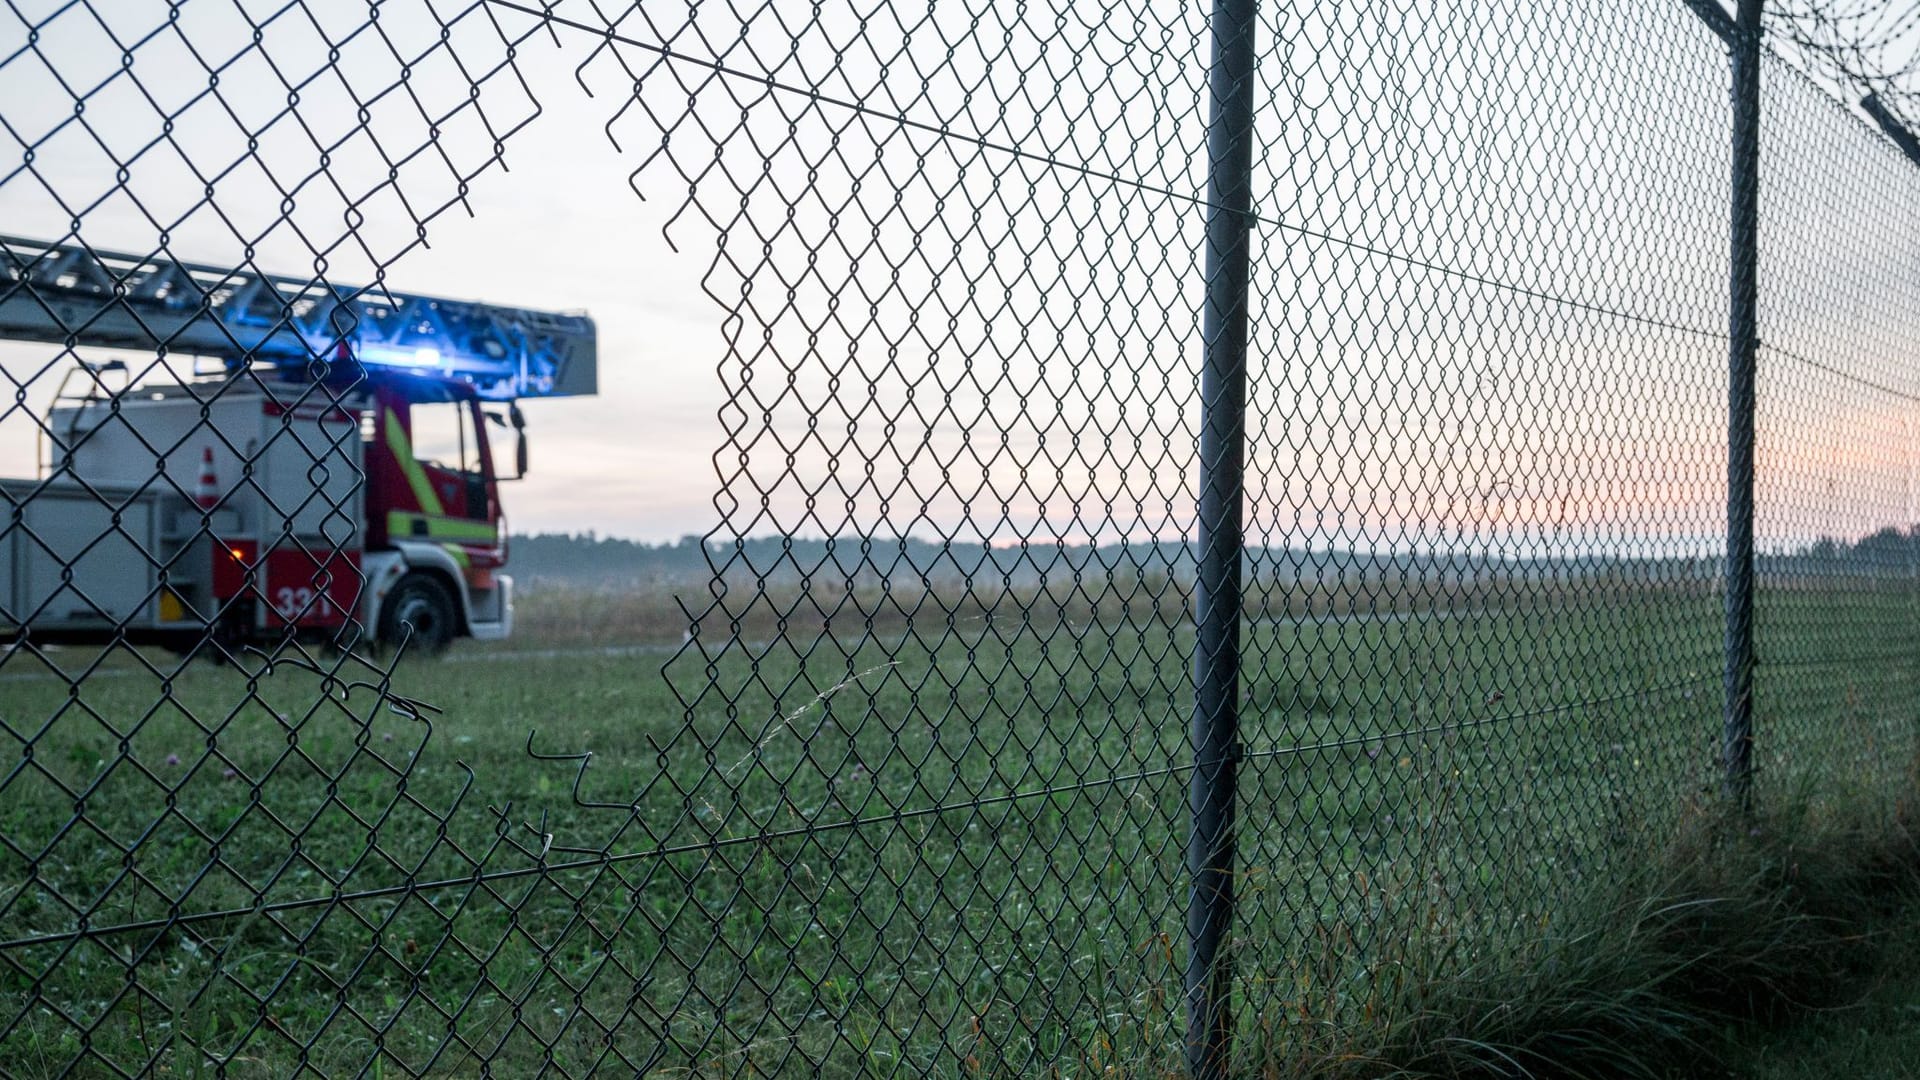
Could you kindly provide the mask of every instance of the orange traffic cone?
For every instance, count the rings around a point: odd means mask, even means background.
[[[201,469],[194,492],[194,500],[197,506],[204,510],[214,509],[219,500],[218,483],[215,471],[213,451],[210,445],[203,448]]]

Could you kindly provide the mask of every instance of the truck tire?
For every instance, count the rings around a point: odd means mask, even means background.
[[[378,629],[381,644],[395,648],[405,639],[409,652],[436,657],[445,650],[455,635],[458,623],[453,601],[444,585],[430,574],[414,572],[404,575],[390,592],[383,605]]]

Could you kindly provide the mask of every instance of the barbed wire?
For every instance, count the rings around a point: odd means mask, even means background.
[[[1874,97],[1911,130],[1920,130],[1915,122],[1920,119],[1920,4],[1910,0],[1772,0],[1767,7],[1767,25],[1779,50],[1807,72],[1835,90],[1852,107],[1868,96]]]

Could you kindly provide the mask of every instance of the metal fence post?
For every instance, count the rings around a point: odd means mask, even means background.
[[[1226,947],[1234,911],[1234,827],[1238,718],[1246,394],[1256,0],[1216,0],[1211,16],[1212,37],[1205,262],[1206,297],[1203,315],[1202,421],[1198,521],[1198,577],[1195,599],[1194,710],[1190,727],[1194,767],[1190,789],[1188,955],[1185,975],[1188,1068],[1196,1080],[1224,1080],[1231,1040],[1231,964]]]
[[[1725,793],[1742,809],[1750,803],[1752,774],[1752,707],[1754,668],[1754,602],[1755,436],[1757,332],[1757,231],[1759,167],[1759,79],[1762,0],[1739,0],[1731,43],[1732,116],[1728,502],[1724,700],[1722,756]]]

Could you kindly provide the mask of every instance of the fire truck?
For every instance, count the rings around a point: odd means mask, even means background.
[[[71,360],[41,424],[34,475],[0,480],[0,643],[156,643],[184,651],[298,640],[385,644],[436,654],[457,637],[500,640],[513,630],[513,593],[501,486],[528,469],[523,399],[596,393],[596,327],[589,317],[365,289],[55,243],[0,236],[0,339],[57,345]]]

